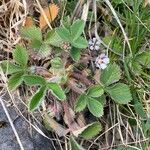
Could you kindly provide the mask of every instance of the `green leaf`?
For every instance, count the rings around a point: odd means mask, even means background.
[[[8,61],[2,61],[0,65],[2,68],[2,70],[8,74],[11,74],[23,71],[22,67],[18,65]]]
[[[82,49],[87,48],[87,46],[88,44],[86,39],[82,37],[80,37],[71,43],[74,47]]]
[[[71,35],[73,39],[74,40],[78,39],[82,33],[84,29],[84,27],[85,25],[83,20],[76,20],[71,26],[70,31],[71,29]]]
[[[134,104],[134,108],[137,114],[142,118],[146,118],[146,112],[145,112],[142,104],[141,103],[141,102],[136,101]]]
[[[106,90],[110,95],[111,98],[116,102],[120,104],[126,104],[132,100],[132,96],[129,88],[128,85],[121,83],[117,83],[119,84],[116,84],[113,86],[106,88]]]
[[[43,58],[44,58],[50,55],[52,50],[52,48],[48,45],[43,43],[38,51],[38,55],[39,55]]]
[[[56,69],[60,69],[63,68],[63,63],[60,57],[56,57],[51,60],[51,64],[52,68]]]
[[[46,90],[46,86],[42,86],[33,96],[29,102],[29,111],[33,111],[38,108],[44,98]]]
[[[65,92],[64,92],[60,86],[56,83],[47,83],[48,90],[49,89],[50,89],[52,94],[60,100],[65,100],[66,98]]]
[[[72,135],[70,138],[70,150],[83,150],[85,149],[76,142],[78,141],[75,141],[75,140]]]
[[[34,27],[36,26],[32,26],[30,27],[26,27],[21,29],[21,35],[26,38],[28,38],[32,40],[37,40],[42,41],[42,34],[40,28]]]
[[[87,102],[86,103],[87,99],[87,96],[85,94],[81,94],[78,98],[76,102],[75,107],[76,112],[79,112],[83,110],[86,106]]]
[[[16,73],[11,76],[8,80],[8,88],[13,91],[14,90],[22,83],[22,77],[24,73],[22,72],[18,72],[20,73]]]
[[[86,129],[79,135],[86,139],[90,139],[97,135],[98,133],[99,135],[99,133],[102,129],[101,124],[97,122],[94,122],[94,123],[87,125]]]
[[[88,108],[91,113],[95,116],[97,117],[101,117],[103,114],[103,106],[100,102],[93,98],[89,97],[88,98],[88,102],[87,105],[88,103]]]
[[[79,60],[81,56],[81,52],[78,48],[72,47],[70,51],[71,58],[75,61],[78,61]]]
[[[55,30],[52,30],[47,33],[44,43],[45,42],[47,44],[49,44],[56,47],[60,47],[61,43],[63,43],[63,40],[58,34]]]
[[[146,51],[145,51],[141,53],[136,56],[135,60],[137,61],[144,66],[148,68],[150,68],[150,52]]]
[[[104,70],[103,70],[101,75],[100,80],[105,86],[109,86],[109,85],[114,83],[120,80],[121,76],[121,72],[120,68],[117,64],[113,63],[115,64],[109,64],[107,68]]]
[[[34,39],[31,41],[31,48],[35,50],[41,49],[40,48],[42,44],[42,42],[38,40]]]
[[[99,85],[96,85],[92,86],[88,89],[87,94],[88,96],[93,97],[100,97],[104,92],[103,88]]]
[[[46,83],[46,81],[43,77],[35,75],[25,75],[23,76],[23,80],[27,85],[31,86],[38,85],[45,85]]]
[[[56,29],[57,34],[61,37],[63,41],[65,41],[69,42],[71,39],[70,40],[71,36],[69,30],[64,27],[61,27]]]
[[[23,67],[26,67],[28,60],[28,54],[26,49],[20,45],[17,45],[15,49],[14,51],[13,49],[13,58],[16,62],[17,63]]]

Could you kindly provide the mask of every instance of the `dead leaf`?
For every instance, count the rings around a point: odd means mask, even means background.
[[[47,6],[44,10],[45,15],[47,18],[49,22],[51,22],[57,17],[59,9],[57,5],[55,4],[50,4],[48,8]],[[44,14],[41,14],[39,20],[40,24],[40,28],[42,29],[46,27],[47,25],[46,21],[44,17]]]
[[[48,127],[50,131],[50,128],[55,131],[58,135],[60,137],[65,136],[69,131],[69,130],[65,128],[60,124],[57,122],[52,118],[48,116],[49,115],[45,113],[44,115],[44,119],[46,120],[44,120],[46,124],[48,130]]]
[[[145,0],[144,5],[145,8],[147,5],[150,5],[150,0]]]
[[[25,22],[24,27],[30,27],[34,25],[33,18],[29,16],[27,17],[26,18]]]

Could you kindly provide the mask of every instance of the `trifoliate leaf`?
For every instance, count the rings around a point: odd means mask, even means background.
[[[89,110],[93,115],[97,117],[101,117],[103,114],[103,105],[97,100],[93,98],[89,97],[88,96],[88,100],[87,105]]]
[[[120,68],[117,64],[113,63],[115,64],[109,64],[107,68],[104,70],[103,70],[100,78],[100,82],[102,82],[105,86],[109,86],[109,85],[114,83],[120,80],[121,76],[121,72]]]
[[[25,75],[23,76],[23,80],[27,85],[31,86],[38,85],[45,85],[46,84],[46,80],[42,77],[37,75]]]
[[[49,83],[48,82],[47,86],[49,90],[50,90],[52,94],[60,100],[65,100],[66,98],[65,92],[62,90],[61,86],[60,86],[56,83],[51,83],[53,82]]]
[[[21,79],[24,77],[22,77],[24,73],[22,72],[18,72],[20,73],[16,73],[11,76],[8,80],[8,87],[10,90],[14,90],[21,84],[23,80]]]
[[[13,51],[13,58],[15,61],[17,63],[23,67],[26,67],[28,60],[28,55],[27,50],[23,47],[19,45],[17,45],[15,49]]]
[[[78,98],[76,102],[75,107],[76,112],[80,112],[81,111],[86,107],[87,101],[87,96],[85,94],[81,94]]]
[[[116,102],[120,104],[126,104],[132,100],[132,96],[130,91],[130,87],[129,89],[128,85],[121,83],[117,83],[119,84],[116,84],[113,86],[106,88],[106,90],[110,95],[111,98]]]
[[[70,29],[71,31],[71,35],[73,39],[74,40],[78,39],[82,33],[84,29],[84,27],[85,25],[83,20],[77,20],[71,25]]]
[[[42,101],[45,95],[46,90],[46,86],[43,86],[34,94],[29,103],[29,111],[33,111],[38,108]]]
[[[96,85],[92,86],[88,89],[87,94],[88,96],[93,97],[100,97],[104,92],[103,88],[99,85]]]

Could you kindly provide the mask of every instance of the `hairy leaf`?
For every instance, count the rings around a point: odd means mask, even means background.
[[[117,83],[119,84],[116,84],[113,86],[106,88],[106,90],[110,95],[111,98],[116,102],[120,104],[126,104],[132,100],[132,96],[129,88],[128,85],[121,83]]]
[[[22,72],[18,72],[20,73],[16,73],[11,76],[8,80],[8,88],[11,90],[15,90],[22,82],[22,77],[24,73]]]
[[[136,56],[135,60],[137,61],[144,66],[148,68],[150,68],[150,52],[146,51],[144,52],[143,52]]]
[[[82,38],[84,37],[79,37],[79,38],[72,42],[72,44],[74,47],[82,49],[87,48],[87,44],[88,46],[86,39]]]
[[[61,37],[63,41],[69,42],[71,39],[69,38],[71,38],[69,30],[64,27],[61,27],[56,29],[57,34]]]
[[[121,72],[120,68],[117,64],[113,63],[115,64],[111,64],[104,70],[103,70],[101,75],[100,80],[105,86],[109,86],[109,85],[114,83],[120,80],[121,76]]]
[[[99,133],[102,129],[101,124],[97,122],[94,122],[94,123],[87,125],[86,129],[84,130],[83,131],[80,135],[81,136],[86,139],[91,139],[92,138],[98,134],[99,134]]]
[[[87,94],[88,96],[93,97],[100,97],[104,92],[103,88],[99,85],[96,85],[92,86],[88,89]]]
[[[13,58],[16,62],[17,63],[22,66],[25,67],[26,67],[28,60],[28,55],[27,50],[23,47],[19,45],[17,45],[15,49],[13,51]]]
[[[48,83],[47,86],[49,90],[50,88],[51,93],[60,100],[65,100],[66,98],[65,92],[62,90],[61,86],[60,86],[56,83]]]
[[[70,51],[71,58],[75,61],[78,61],[79,60],[81,56],[81,52],[78,48],[72,47]]]
[[[91,113],[95,116],[97,117],[101,117],[103,114],[103,105],[97,100],[93,98],[88,97],[90,98],[88,98],[88,102],[87,105],[88,103],[88,108]]]
[[[36,75],[25,75],[23,76],[23,80],[27,85],[31,86],[36,85],[45,85],[46,83],[45,79],[43,77]]]
[[[46,86],[42,86],[33,96],[29,102],[29,110],[32,111],[33,111],[38,108],[42,101],[45,95],[46,90]]]
[[[21,34],[23,37],[28,38],[32,40],[35,40],[42,41],[42,34],[40,28],[39,28],[35,26],[29,26],[31,27],[26,27],[21,29]]]
[[[52,30],[47,33],[44,43],[45,42],[47,44],[49,44],[56,47],[60,47],[61,43],[63,43],[63,40],[58,34],[55,30]]]
[[[20,72],[22,71],[22,67],[18,65],[8,61],[5,61],[1,62],[0,66],[2,67],[3,71],[7,73],[7,74],[11,74],[15,73]]]
[[[86,106],[87,102],[86,103],[87,99],[87,96],[84,94],[83,94],[79,96],[76,102],[75,107],[76,112],[79,112],[83,110]]]
[[[84,29],[84,25],[85,25],[83,20],[76,20],[71,26],[70,31],[71,29],[71,35],[73,39],[74,40],[78,39],[82,33]]]

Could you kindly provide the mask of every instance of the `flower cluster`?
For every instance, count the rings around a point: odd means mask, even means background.
[[[100,46],[101,42],[95,38],[93,38],[89,40],[88,45],[88,46],[91,51],[96,50],[97,52],[100,48]]]
[[[95,63],[96,67],[98,67],[100,69],[105,69],[109,63],[109,59],[108,56],[103,53],[99,55],[96,59]]]

